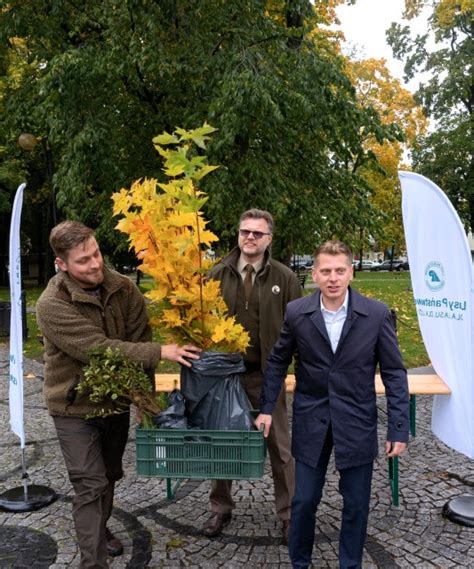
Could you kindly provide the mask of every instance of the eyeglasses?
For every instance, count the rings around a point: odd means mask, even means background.
[[[253,237],[257,240],[259,240],[264,236],[268,236],[272,234],[270,233],[263,232],[259,231],[253,231],[245,229],[239,229],[239,233],[241,237],[248,238],[252,233]]]

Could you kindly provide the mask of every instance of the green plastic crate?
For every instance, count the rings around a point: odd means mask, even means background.
[[[263,476],[266,446],[262,431],[222,431],[166,429],[136,429],[136,455],[138,475],[151,477],[217,479],[257,479]]]

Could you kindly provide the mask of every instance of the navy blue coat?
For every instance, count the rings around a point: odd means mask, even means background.
[[[271,415],[294,352],[298,354],[293,410],[292,453],[296,460],[313,467],[317,465],[328,427],[332,425],[336,466],[339,470],[366,464],[374,460],[378,453],[376,393],[374,380],[377,364],[386,390],[388,421],[387,441],[407,442],[409,427],[409,396],[406,370],[403,364],[390,312],[385,304],[365,297],[349,287],[349,301],[347,318],[344,324],[336,353],[333,353],[320,307],[320,292],[288,303],[280,337],[270,354],[264,376],[260,412]]]

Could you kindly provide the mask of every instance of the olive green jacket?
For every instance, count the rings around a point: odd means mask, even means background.
[[[83,376],[83,368],[88,364],[91,350],[96,348],[117,347],[133,361],[141,362],[146,370],[154,370],[160,358],[161,352],[160,345],[151,341],[151,330],[149,325],[143,296],[130,279],[108,268],[104,268],[104,278],[101,300],[85,292],[66,273],[62,272],[53,277],[39,299],[36,306],[37,321],[44,338],[45,352],[45,378],[43,392],[50,415],[83,417],[94,413],[99,408],[112,407],[112,402],[97,404],[91,402],[86,394],[78,394],[75,388]]]
[[[289,267],[271,258],[267,250],[265,257],[263,267],[256,276],[254,286],[258,286],[259,316],[259,330],[262,370],[265,369],[267,359],[273,346],[279,338],[287,303],[302,296],[302,289],[296,276]],[[212,268],[209,274],[211,278],[219,281],[224,299],[228,307],[230,315],[235,315],[236,311],[238,295],[243,293],[242,279],[237,269],[237,265],[240,254],[240,249],[236,247]]]

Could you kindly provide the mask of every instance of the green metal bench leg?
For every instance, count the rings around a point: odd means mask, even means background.
[[[388,467],[389,479],[391,490],[392,500],[392,504],[397,507],[399,506],[399,480],[398,457],[388,458]]]
[[[173,487],[172,483],[172,479],[170,478],[166,478],[166,485],[167,497],[168,501],[173,499],[183,480],[184,479],[178,479]]]
[[[411,395],[410,398],[410,432],[413,437],[417,436],[416,435],[416,395]]]
[[[399,506],[399,470],[398,457],[388,458],[388,469],[392,500],[392,504],[397,507]],[[411,436],[416,437],[416,395],[410,395],[409,418],[409,425]]]

